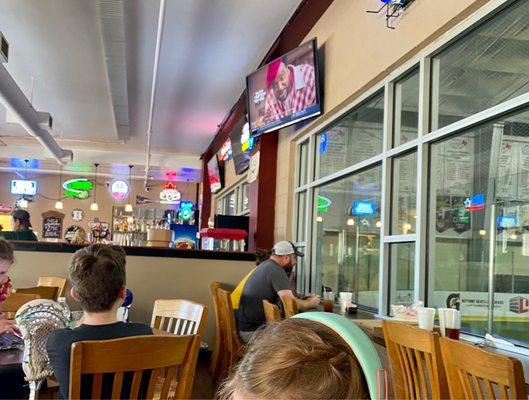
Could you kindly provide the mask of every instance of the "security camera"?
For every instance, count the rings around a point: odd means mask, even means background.
[[[147,185],[144,187],[144,189],[146,192],[150,192],[151,191],[151,187]]]

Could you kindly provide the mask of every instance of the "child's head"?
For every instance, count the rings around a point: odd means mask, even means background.
[[[347,399],[368,398],[368,388],[361,367],[349,346],[333,331],[320,323],[303,319],[287,319],[279,323],[265,327],[262,331],[258,332],[250,343],[245,356],[230,379],[225,383],[220,392],[220,399]]]
[[[118,299],[124,298],[125,294],[126,272],[125,274],[126,254],[120,247],[113,247],[102,244],[93,244],[77,251],[72,257],[69,264],[68,269],[69,278],[72,285],[72,297],[78,301],[84,311],[96,313],[111,310],[116,304]]]
[[[3,239],[0,239],[0,285],[4,283],[7,278],[7,272],[11,266],[14,262],[14,254],[13,249],[10,243]]]

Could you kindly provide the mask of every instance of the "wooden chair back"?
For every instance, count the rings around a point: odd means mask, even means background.
[[[200,343],[200,335],[177,336],[169,335],[165,336],[151,335],[122,338],[110,340],[77,342],[73,344],[71,352],[69,398],[76,399],[81,398],[81,376],[87,374],[93,374],[91,398],[98,399],[108,394],[102,393],[103,374],[113,374],[112,399],[126,398],[135,399],[141,397],[140,386],[144,371],[151,371],[145,398],[153,399],[157,383],[161,381],[162,385],[159,399],[166,399],[170,397],[170,392],[174,387],[173,380],[177,381],[174,398],[190,399]],[[133,374],[130,388],[123,388],[123,382],[125,373]]]
[[[13,318],[17,311],[21,307],[28,302],[41,298],[38,294],[24,294],[15,292],[10,294],[3,302],[0,302],[0,312],[7,313],[7,318]]]
[[[229,373],[243,355],[244,351],[244,344],[240,338],[235,320],[233,307],[231,301],[231,293],[221,288],[217,290],[222,320],[221,325],[224,329],[224,336],[226,339],[226,352],[225,350],[226,358],[223,368],[223,374]]]
[[[282,302],[285,315],[285,318],[289,318],[299,313],[297,303],[295,299],[289,296],[280,296],[280,298]]]
[[[527,393],[522,366],[519,360],[511,357],[495,354],[468,344],[445,338],[440,338],[440,345],[446,372],[450,394],[452,398],[463,399],[527,399]]]
[[[382,323],[385,341],[392,372],[394,387],[394,397],[400,399],[448,399],[448,389],[439,344],[439,335],[416,327],[400,323],[383,320]]]
[[[57,294],[57,298],[60,297],[64,297],[66,290],[67,280],[68,279],[60,277],[49,276],[45,277],[39,277],[37,284],[37,286],[50,287],[57,287],[58,289]],[[58,299],[53,299],[56,300]]]
[[[41,299],[56,300],[58,296],[57,297],[58,287],[46,287],[36,286],[38,287],[20,288],[15,289],[15,293],[24,294],[33,294],[38,295]]]
[[[210,365],[210,377],[214,382],[218,381],[221,375],[222,361],[221,352],[225,352],[226,344],[224,334],[224,329],[222,326],[220,305],[218,298],[218,289],[220,289],[220,283],[216,282],[212,282],[210,285],[212,300],[215,316],[216,329],[215,330],[215,342]]]
[[[279,308],[277,305],[270,303],[267,299],[263,300],[263,307],[267,325],[268,324],[271,324],[280,321],[281,319]]]
[[[208,310],[207,306],[187,300],[177,299],[165,300],[159,299],[155,301],[153,311],[151,322],[151,327],[178,335],[188,335],[195,334],[202,335],[205,327],[205,323]]]

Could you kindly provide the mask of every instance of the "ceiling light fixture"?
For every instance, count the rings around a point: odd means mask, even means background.
[[[354,226],[355,224],[355,222],[353,218],[349,218],[347,221],[347,225],[350,226]]]
[[[133,212],[133,208],[131,202],[131,198],[132,182],[131,178],[133,165],[129,165],[129,180],[128,203],[125,207],[125,212]]]
[[[18,207],[21,208],[27,209],[29,206],[29,202],[22,196],[18,203]],[[24,159],[25,165],[24,180],[27,181],[27,172],[28,164],[29,160],[28,159]]]
[[[61,200],[61,196],[62,178],[62,165],[60,165],[60,171],[58,189],[58,200],[55,204],[55,209],[61,210],[65,207],[64,206]]]
[[[97,175],[99,163],[94,163],[95,170],[94,187],[94,202],[91,204],[90,209],[93,211],[98,211],[97,196]]]

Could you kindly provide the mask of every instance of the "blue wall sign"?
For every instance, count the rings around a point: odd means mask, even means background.
[[[353,216],[373,216],[375,215],[377,210],[377,206],[375,202],[371,201],[355,201],[352,206],[352,210],[351,212]]]

